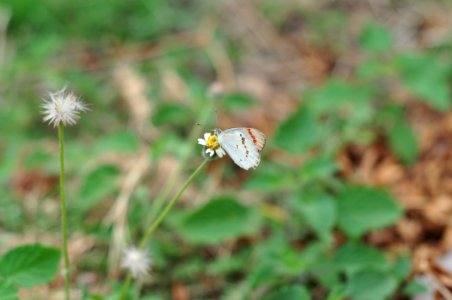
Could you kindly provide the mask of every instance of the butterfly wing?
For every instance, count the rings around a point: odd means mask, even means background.
[[[258,130],[253,128],[237,128],[240,130],[248,134],[251,139],[252,139],[254,144],[259,152],[261,152],[264,147],[266,143],[266,138],[265,134]]]
[[[255,169],[260,163],[260,152],[265,144],[265,137],[260,131],[254,130],[261,134],[251,131],[250,135],[248,128],[232,128],[224,131],[219,134],[218,137],[220,145],[228,154],[235,163],[240,167],[246,170],[251,168]]]

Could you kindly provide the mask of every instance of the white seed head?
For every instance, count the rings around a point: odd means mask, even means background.
[[[130,247],[125,250],[123,255],[121,264],[122,268],[127,269],[131,273],[132,277],[137,278],[141,278],[148,274],[150,267],[151,261],[148,255],[144,252],[134,247]]]
[[[43,120],[56,127],[61,123],[65,126],[68,125],[75,125],[80,117],[80,112],[84,112],[88,110],[88,108],[77,96],[70,92],[66,92],[65,87],[63,89],[57,92],[49,94],[50,99],[44,99],[44,104],[42,105],[44,117]]]

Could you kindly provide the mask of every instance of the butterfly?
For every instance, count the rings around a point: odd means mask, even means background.
[[[212,155],[217,154],[221,158],[226,152],[237,165],[245,170],[254,169],[260,164],[260,154],[266,143],[266,138],[265,134],[258,130],[253,128],[231,128],[223,131],[219,129],[214,129],[211,133],[207,133],[204,135],[204,139],[198,139],[199,144],[204,145],[206,150],[206,153]]]

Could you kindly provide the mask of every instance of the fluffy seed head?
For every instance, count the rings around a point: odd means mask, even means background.
[[[148,255],[144,252],[134,247],[130,247],[125,250],[123,255],[121,264],[122,268],[127,269],[131,273],[132,277],[137,278],[141,278],[148,274],[150,267],[151,261]]]
[[[68,125],[75,125],[80,117],[80,113],[88,110],[87,106],[75,95],[71,92],[67,92],[65,88],[57,92],[53,93],[49,93],[49,99],[44,99],[44,104],[42,105],[44,117],[43,120],[56,127],[61,123],[65,126]]]

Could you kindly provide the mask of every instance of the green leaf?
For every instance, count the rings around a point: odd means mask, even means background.
[[[7,282],[8,281],[2,280],[0,278],[0,299],[5,300],[17,300],[18,298],[18,290],[12,284]]]
[[[320,127],[315,117],[307,107],[302,107],[280,125],[276,133],[275,142],[281,148],[293,154],[300,154],[316,144],[320,139]]]
[[[41,168],[54,159],[53,155],[41,149],[38,149],[32,153],[26,158],[25,162],[25,166],[30,169],[37,168]]]
[[[379,24],[373,22],[369,22],[364,26],[362,31],[359,37],[359,42],[361,47],[366,50],[373,52],[383,52],[392,46],[393,40],[391,33],[387,28]]]
[[[388,193],[382,190],[365,187],[348,187],[339,195],[338,202],[338,209],[339,227],[350,237],[357,238],[371,230],[379,229],[393,224],[402,214],[402,210]]]
[[[280,276],[279,271],[275,268],[273,263],[269,261],[260,261],[259,264],[253,266],[253,268],[248,272],[248,276],[247,280],[252,288],[258,287],[266,283],[273,281]]]
[[[57,248],[46,247],[36,244],[34,245],[26,245],[15,248],[6,253],[0,260],[0,275],[22,287],[29,288],[39,284],[43,284],[49,282],[55,277],[60,259],[60,252]]]
[[[321,156],[310,160],[304,163],[300,171],[300,175],[302,176],[304,182],[311,181],[319,180],[323,180],[327,179],[335,173],[338,169],[337,163],[330,157],[325,156]]]
[[[386,272],[374,270],[367,269],[359,272],[354,273],[349,279],[347,286],[347,293],[352,299],[367,300],[384,300],[389,296],[393,294],[397,287],[397,280],[390,274]]]
[[[231,93],[224,98],[223,103],[224,107],[228,110],[233,111],[242,110],[251,106],[255,104],[256,100],[250,96],[246,94],[242,93]]]
[[[390,267],[387,260],[383,253],[376,249],[365,245],[354,243],[347,243],[340,248],[337,252],[335,256],[334,260],[336,267],[345,272],[349,274],[355,273],[364,269],[372,268],[373,269],[387,270]]]
[[[336,201],[326,194],[316,193],[313,194],[303,194],[299,196],[298,202],[298,206],[302,214],[303,218],[306,222],[320,237],[325,239],[329,237],[334,226],[336,222]]]
[[[112,165],[103,165],[94,170],[85,177],[82,183],[80,191],[80,195],[78,201],[73,204],[78,208],[83,209],[88,209],[96,205],[111,193],[116,190],[116,181],[119,174],[119,171],[117,167]]]
[[[185,237],[189,240],[196,243],[219,243],[226,240],[253,233],[258,229],[258,221],[257,217],[252,210],[240,203],[234,198],[225,196],[210,201],[202,207],[187,216],[180,224],[180,229]]]
[[[137,151],[139,147],[139,140],[137,136],[131,132],[127,131],[121,132],[116,132],[112,134],[102,137],[96,145],[96,151],[101,152],[123,152],[128,153]]]
[[[393,267],[393,273],[397,278],[400,282],[401,281],[407,278],[411,272],[412,267],[411,264],[411,260],[409,256],[408,255],[406,256],[402,256],[398,258]]]
[[[270,163],[261,166],[252,174],[250,178],[245,184],[245,188],[250,189],[254,189],[262,191],[275,191],[292,188],[295,184],[297,186],[292,169],[293,168],[274,165]]]
[[[192,111],[187,107],[182,106],[184,105],[173,103],[164,103],[157,108],[152,118],[153,124],[157,126],[168,125],[180,125],[184,124],[189,121],[192,116]]]
[[[421,294],[428,293],[429,291],[428,287],[427,287],[422,283],[418,281],[412,281],[408,283],[403,290],[403,293],[406,295],[411,296]]]
[[[293,286],[289,286],[282,288],[275,292],[264,298],[266,300],[282,300],[280,299],[289,300],[307,300],[311,299],[309,293],[305,287],[298,285],[291,285]]]
[[[440,61],[437,57],[425,55],[410,55],[406,54],[398,57],[397,64],[401,70],[404,83],[409,89],[423,101],[440,111],[447,111],[451,106],[451,93],[449,83],[450,77],[448,71],[447,64]]]
[[[417,141],[415,134],[409,125],[404,118],[399,118],[395,123],[393,127],[389,132],[389,142],[392,149],[395,153],[404,163],[411,164],[416,161],[419,154],[419,149]]]
[[[367,117],[370,113],[370,102],[375,94],[375,89],[368,85],[355,85],[341,79],[333,78],[327,81],[324,85],[312,91],[309,95],[309,105],[315,114],[328,113],[333,114],[336,116],[348,119],[349,118],[357,118],[362,119]]]

